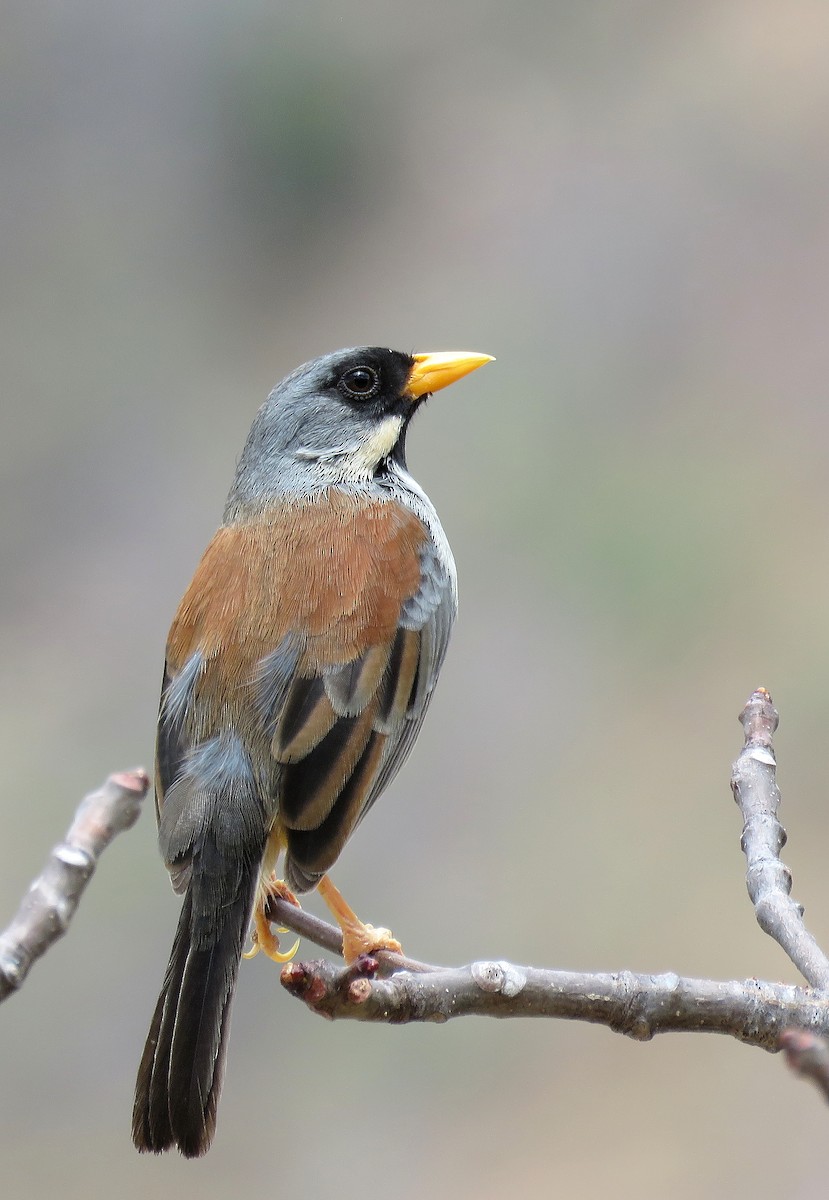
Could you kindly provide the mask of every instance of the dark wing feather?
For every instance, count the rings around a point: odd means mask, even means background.
[[[275,758],[282,764],[279,812],[288,839],[286,878],[299,892],[313,887],[335,861],[350,833],[396,774],[414,744],[428,706],[445,655],[456,607],[453,582],[430,540],[421,551],[421,576],[419,588],[401,607],[398,626],[391,640],[371,647],[351,661],[312,680],[298,679],[289,691],[274,741]],[[328,699],[335,718],[326,710],[324,736],[317,737],[324,698]],[[305,726],[298,718],[306,713]]]
[[[329,870],[339,855],[347,839],[365,808],[366,800],[381,761],[386,739],[382,734],[372,730],[361,755],[325,819],[315,828],[292,830],[289,836],[290,867],[294,880],[299,879],[308,887],[312,886],[325,871]]]
[[[454,594],[447,576],[443,589],[438,593],[436,606],[427,618],[419,636],[417,667],[407,703],[395,711],[385,753],[360,815],[360,820],[395,776],[410,752],[422,725],[446,652],[456,609]]]

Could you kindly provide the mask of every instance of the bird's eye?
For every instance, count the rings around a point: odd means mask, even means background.
[[[358,366],[346,372],[341,378],[340,387],[348,397],[360,399],[366,399],[375,395],[379,389],[379,381],[377,373],[373,368],[366,366]]]

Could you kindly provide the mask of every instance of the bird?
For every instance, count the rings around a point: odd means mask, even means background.
[[[253,420],[221,520],[179,605],[168,636],[157,732],[155,786],[159,847],[174,889],[183,901],[168,965],[138,1070],[131,1132],[138,1151],[160,1153],[175,1146],[186,1159],[205,1154],[212,1141],[223,1077],[232,1002],[249,924],[253,918],[253,941],[277,961],[286,961],[266,918],[267,895],[320,891],[343,929],[345,960],[381,947],[400,948],[388,931],[361,924],[327,876],[347,839],[397,773],[415,741],[434,690],[458,609],[454,558],[434,507],[407,467],[405,446],[410,420],[426,398],[491,360],[490,355],[462,352],[409,354],[375,346],[340,350],[301,365],[275,387]],[[273,871],[284,853],[284,882]]]

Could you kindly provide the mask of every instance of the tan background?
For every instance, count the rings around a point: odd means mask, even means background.
[[[755,684],[770,686],[784,716],[778,744],[796,892],[818,937],[829,946],[827,695],[829,652],[829,337],[829,7],[822,0],[593,3],[252,3],[80,0],[75,4],[8,2],[0,41],[0,607],[0,914],[10,914],[81,794],[112,769],[150,761],[163,646],[170,615],[216,522],[250,418],[274,381],[303,359],[349,343],[490,351],[499,362],[431,402],[410,437],[410,463],[437,505],[458,556],[462,613],[440,689],[412,761],[343,856],[335,877],[364,917],[392,925],[412,954],[447,963],[488,956],[559,966],[795,980],[794,970],[757,928],[744,890],[739,818],[728,791],[728,767],[741,742],[735,715]],[[65,1197],[428,1196],[825,1197],[829,1111],[780,1061],[727,1040],[677,1035],[639,1046],[597,1028],[555,1023],[456,1022],[441,1028],[370,1028],[317,1021],[281,992],[276,971],[262,960],[243,966],[217,1143],[205,1163],[138,1159],[128,1139],[133,1076],[177,918],[148,815],[109,852],[72,932],[0,1013],[0,1156],[4,1195]]]

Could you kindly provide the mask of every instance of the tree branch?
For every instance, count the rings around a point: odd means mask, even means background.
[[[819,1083],[829,1099],[829,1049],[818,1035],[829,1035],[829,962],[803,925],[801,908],[790,898],[791,876],[778,857],[786,836],[776,817],[780,796],[776,781],[772,738],[778,719],[768,692],[759,688],[749,699],[741,715],[746,743],[732,770],[732,789],[745,819],[742,841],[748,864],[747,885],[762,928],[778,941],[812,987],[802,987],[752,980],[740,982],[683,978],[677,975],[590,974],[525,967],[503,962],[479,962],[451,969],[414,961],[385,951],[362,958],[350,968],[321,960],[286,964],[280,978],[286,990],[321,1016],[390,1023],[443,1020],[472,1014],[499,1017],[550,1017],[599,1023],[637,1040],[648,1040],[658,1033],[674,1031],[717,1032],[773,1052],[784,1047],[794,1067]],[[340,956],[343,949],[338,929],[276,897],[270,901],[269,918]]]
[[[54,848],[41,875],[33,883],[9,926],[0,935],[0,1002],[22,985],[32,965],[68,928],[83,893],[94,872],[99,857],[116,835],[132,826],[138,818],[149,784],[147,774],[141,769],[110,775],[101,788],[90,794],[81,802],[64,842]]]
[[[444,1022],[450,1018],[471,1015],[502,1017],[548,1017],[579,1020],[600,1024],[641,1042],[649,1040],[657,1033],[697,1031],[725,1034],[770,1051],[777,1050],[783,1029],[802,1024],[822,1033],[829,1033],[829,997],[793,986],[756,981],[728,982],[683,978],[673,974],[655,976],[630,973],[592,974],[531,968],[500,962],[478,962],[458,968],[423,967],[417,972],[402,969],[383,979],[378,970],[385,951],[344,969],[326,960],[287,964],[281,971],[281,981],[286,990],[321,1016],[398,1024],[416,1021]]]
[[[777,941],[811,986],[803,987],[759,981],[720,981],[686,978],[671,973],[655,976],[627,972],[589,974],[482,961],[455,968],[439,967],[385,951],[362,957],[349,968],[322,960],[286,964],[280,979],[286,990],[321,1016],[398,1024],[414,1021],[442,1022],[462,1015],[575,1019],[603,1025],[641,1042],[663,1032],[716,1032],[771,1051],[783,1049],[793,1070],[813,1080],[829,1100],[829,1095],[829,985],[829,960],[805,928],[802,908],[791,899],[791,875],[779,857],[787,836],[776,816],[780,802],[772,740],[779,719],[768,692],[759,688],[749,699],[741,716],[746,744],[732,769],[732,790],[745,820],[741,842],[747,861],[747,886],[761,928]],[[0,934],[0,1002],[20,986],[34,963],[67,929],[102,852],[117,834],[134,824],[149,786],[146,774],[139,770],[114,775],[81,803],[64,843],[56,847],[7,929]],[[341,957],[342,939],[339,929],[275,895],[268,902],[268,918]]]
[[[778,943],[809,984],[820,989],[829,988],[829,961],[804,925],[802,907],[791,898],[792,876],[779,857],[788,836],[777,818],[780,794],[776,781],[776,761],[772,745],[772,738],[780,719],[765,688],[759,688],[749,698],[740,717],[745,733],[745,746],[733,766],[731,784],[735,800],[742,811],[744,822],[741,844],[747,860],[746,884],[760,927]]]

